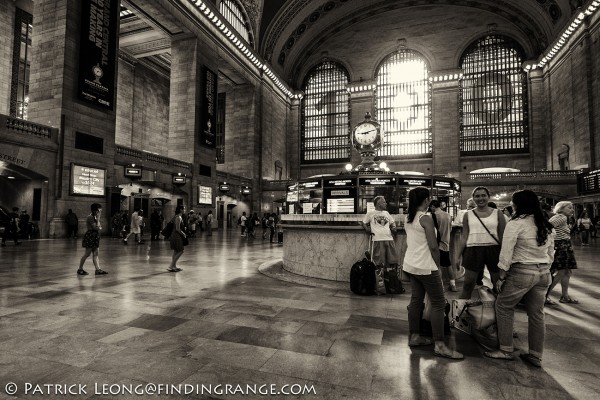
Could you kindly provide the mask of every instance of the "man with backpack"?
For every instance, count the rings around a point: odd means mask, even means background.
[[[376,266],[384,268],[384,275],[388,280],[387,285],[390,292],[395,293],[404,293],[398,274],[398,259],[395,241],[393,236],[396,232],[397,228],[394,220],[387,210],[387,204],[384,196],[377,196],[372,200],[375,206],[375,210],[369,211],[359,223],[372,237],[373,242],[372,259]],[[392,272],[388,273],[385,268],[389,266]]]

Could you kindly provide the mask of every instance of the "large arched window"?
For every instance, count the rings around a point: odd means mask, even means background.
[[[326,61],[311,70],[308,75],[303,86],[304,96],[301,109],[302,114],[301,123],[301,152],[302,162],[308,163],[313,162],[327,162],[348,160],[350,156],[349,121],[349,98],[347,87],[349,79],[348,74],[344,67],[336,62]]]
[[[381,124],[384,131],[384,144],[379,156],[385,158],[402,156],[415,157],[426,157],[431,156],[432,150],[431,123],[431,101],[430,92],[429,69],[427,62],[419,53],[411,50],[401,50],[385,58],[377,70],[375,101],[376,108],[375,115],[376,120]]]
[[[461,118],[460,133],[460,149],[462,154],[503,153],[528,152],[528,142],[527,83],[526,75],[521,66],[524,60],[522,48],[513,40],[502,36],[487,36],[472,44],[461,57],[461,65],[463,76],[460,87],[460,114]]]
[[[219,7],[219,11],[225,18],[247,43],[254,47],[254,42],[252,33],[247,16],[242,7],[234,0],[221,0]]]

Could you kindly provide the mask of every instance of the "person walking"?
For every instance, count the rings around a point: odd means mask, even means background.
[[[554,246],[555,251],[554,260],[551,267],[551,271],[554,275],[546,296],[545,305],[557,305],[550,297],[550,293],[560,281],[562,292],[559,302],[563,303],[578,304],[578,300],[574,299],[569,296],[569,284],[573,269],[577,269],[577,264],[571,242],[571,229],[568,223],[568,219],[573,216],[574,212],[573,204],[569,201],[561,201],[556,204],[553,211],[555,215],[550,218],[550,222],[554,227],[556,235]]]
[[[134,233],[137,244],[141,244],[141,225],[143,221],[143,210],[141,209],[135,211],[131,216],[130,221],[130,230],[127,234],[123,240],[123,242],[126,246],[128,243],[128,238]]]
[[[473,290],[477,281],[479,273],[487,266],[493,286],[498,278],[498,260],[502,238],[506,224],[506,220],[500,211],[488,206],[490,196],[488,188],[479,186],[473,190],[472,196],[476,204],[476,208],[467,212],[463,219],[463,229],[461,242],[458,249],[458,254],[462,254],[465,273],[463,288],[459,299],[470,299]]]
[[[514,213],[505,230],[499,259],[499,278],[494,282],[498,295],[495,306],[500,350],[483,353],[486,357],[505,360],[514,360],[513,330],[515,306],[523,299],[528,314],[528,335],[529,353],[523,353],[520,357],[528,363],[536,367],[541,367],[545,334],[545,324],[544,303],[551,280],[550,267],[554,258],[554,233],[552,225],[542,211],[537,195],[532,190],[519,190],[512,195],[512,202]]]
[[[101,205],[97,203],[93,203],[91,206],[91,212],[86,221],[86,226],[87,230],[82,241],[82,245],[86,250],[80,261],[79,267],[77,271],[77,275],[86,275],[90,274],[83,269],[84,264],[87,258],[92,254],[92,259],[95,269],[95,275],[104,275],[108,273],[99,267],[99,255],[100,233],[102,228],[100,223]]]
[[[265,240],[269,231],[268,223],[269,219],[269,215],[268,213],[264,213],[262,219],[261,218],[262,230],[262,239]]]
[[[160,234],[164,220],[161,210],[155,209],[151,215],[150,219],[151,237],[151,241],[159,240]]]
[[[207,236],[212,236],[212,227],[213,215],[212,210],[209,210],[207,215],[206,218],[206,222]]]
[[[277,216],[275,213],[271,213],[271,214],[268,220],[268,225],[270,232],[270,243],[274,243],[275,234],[276,220]]]
[[[440,256],[437,237],[432,217],[426,214],[429,204],[429,190],[423,187],[416,187],[409,191],[408,213],[407,220],[404,226],[406,233],[407,248],[404,260],[403,270],[409,275],[411,284],[411,300],[408,308],[409,330],[409,346],[413,347],[434,344],[434,355],[456,360],[464,359],[464,355],[450,348],[444,342],[444,310],[446,303],[440,271]],[[423,304],[426,292],[428,294],[431,304],[431,322],[434,340],[420,336],[420,323],[423,310]]]
[[[576,225],[581,235],[581,242],[582,246],[589,246],[589,234],[592,223],[591,219],[589,218],[587,210],[583,210],[576,221]]]
[[[31,230],[32,232],[30,221],[30,215],[28,214],[26,210],[22,210],[19,219],[19,227],[20,233],[22,238],[27,239],[31,239]]]
[[[246,212],[243,212],[241,217],[240,217],[241,235],[242,236],[246,236],[247,221]]]
[[[440,202],[437,200],[432,200],[430,203],[431,216],[437,232],[437,238],[440,254],[440,265],[447,273],[449,281],[449,290],[453,292],[457,292],[456,281],[457,270],[452,265],[450,258],[449,248],[451,228],[451,215],[442,210]]]
[[[178,272],[183,270],[177,267],[177,262],[182,255],[184,251],[184,239],[188,239],[183,229],[184,228],[183,221],[183,214],[185,211],[185,207],[182,205],[178,205],[175,212],[176,214],[171,221],[174,225],[173,230],[169,238],[170,246],[173,251],[172,260],[170,265],[167,270],[170,272]]]
[[[65,217],[65,221],[67,225],[67,237],[69,238],[74,237],[72,238],[77,238],[78,228],[78,218],[76,214],[71,210],[73,209],[69,209],[67,214]]]
[[[2,239],[1,246],[4,247],[6,246],[6,240],[11,234],[15,245],[19,245],[23,243],[18,241],[19,227],[19,213],[18,215],[19,207],[13,207],[12,211],[9,215],[9,222],[7,227],[6,225]]]

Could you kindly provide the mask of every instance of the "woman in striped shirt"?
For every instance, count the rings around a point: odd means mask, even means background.
[[[574,211],[573,204],[569,201],[562,201],[557,203],[554,209],[555,215],[550,220],[555,229],[556,234],[555,243],[555,255],[551,270],[554,276],[550,287],[549,287],[545,303],[547,305],[556,305],[556,302],[552,300],[549,296],[554,287],[560,282],[562,289],[562,295],[559,301],[563,303],[579,304],[578,300],[571,298],[568,293],[570,276],[571,277],[571,269],[577,269],[577,265],[572,246],[571,239],[571,228],[568,223],[569,218],[574,215]]]

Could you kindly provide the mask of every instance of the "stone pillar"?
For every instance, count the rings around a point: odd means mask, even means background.
[[[458,113],[459,107],[459,80],[455,78],[444,80],[436,80],[435,77],[432,83],[432,120],[431,125],[433,129],[433,174],[446,174],[450,176],[459,178],[461,176],[460,159],[460,136],[459,117]],[[457,76],[457,71],[444,72],[442,75],[435,74],[438,76]]]
[[[173,39],[171,46],[172,61],[171,65],[170,92],[168,156],[172,158],[192,163],[192,177],[188,176],[189,188],[187,207],[196,206],[198,199],[198,185],[213,187],[213,200],[217,194],[216,167],[216,149],[204,146],[200,144],[199,125],[200,121],[199,114],[202,109],[202,70],[204,65],[214,72],[219,72],[216,63],[217,57],[213,51],[204,47],[196,37],[185,37]],[[211,176],[198,175],[200,164],[211,168]],[[213,215],[216,219],[216,210],[213,207]],[[214,227],[218,226],[216,220],[212,223]],[[214,101],[216,107],[216,97]]]
[[[293,180],[300,179],[301,175],[300,162],[301,164],[301,158],[300,154],[301,148],[300,138],[301,134],[301,127],[300,123],[301,117],[301,100],[298,98],[293,98],[291,102],[290,118],[288,120],[288,132],[290,132],[287,142],[287,152],[288,168],[289,174],[288,178]]]
[[[550,142],[546,124],[545,122],[546,118],[544,92],[543,73],[541,69],[530,70],[528,75],[529,85],[529,114],[530,140],[529,145],[531,157],[531,165],[530,167],[532,171],[538,171],[546,168],[548,155],[547,154],[548,147],[546,144]]]
[[[79,0],[34,0],[33,41],[31,63],[29,120],[54,127],[60,128],[59,139],[59,152],[56,165],[56,175],[49,177],[49,186],[47,214],[51,226],[49,230],[56,236],[64,235],[64,226],[63,217],[70,207],[81,219],[90,212],[90,204],[96,202],[102,204],[104,209],[108,209],[108,197],[71,196],[70,191],[71,172],[70,167],[72,162],[105,169],[106,186],[111,186],[113,182],[115,142],[116,106],[113,102],[113,110],[98,107],[77,97],[78,90],[81,13],[82,5]],[[96,137],[102,144],[99,148],[100,152],[87,151],[74,148],[76,132],[81,132]],[[105,215],[103,225],[109,226]],[[117,66],[115,66],[115,85],[116,81]]]

